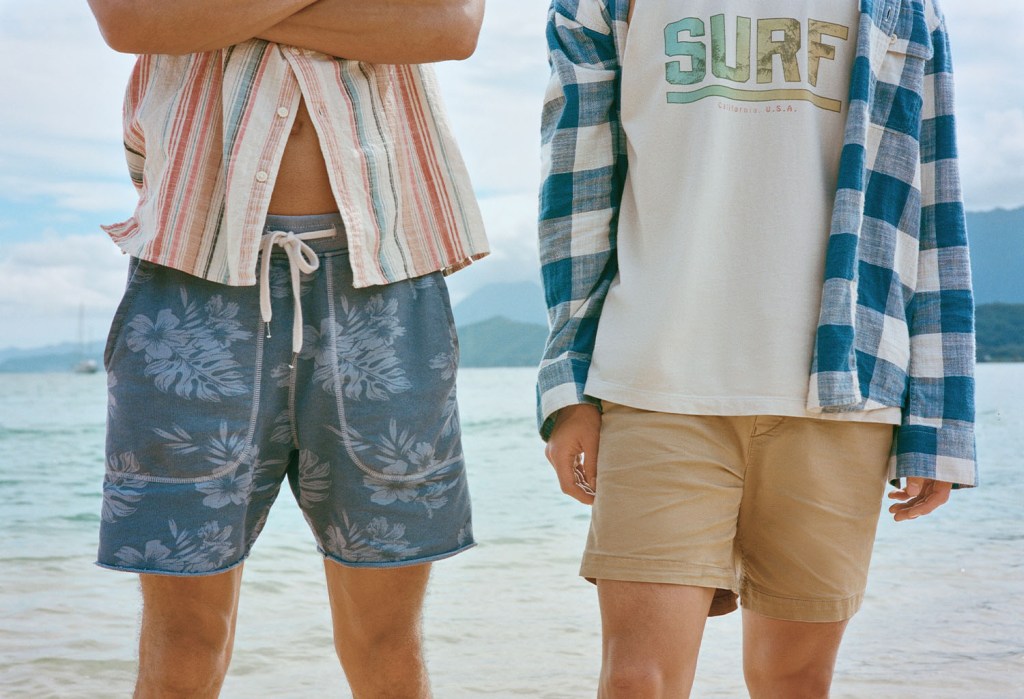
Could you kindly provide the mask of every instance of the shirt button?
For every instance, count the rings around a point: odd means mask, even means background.
[[[277,111],[278,116],[283,118],[288,116],[289,115],[289,111],[287,108],[283,107],[279,107]]]
[[[261,170],[256,173],[255,178],[258,182],[265,182],[268,180],[268,176],[267,172]]]

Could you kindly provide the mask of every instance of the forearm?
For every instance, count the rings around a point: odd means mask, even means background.
[[[320,0],[314,4],[259,33],[259,37],[270,41],[319,51],[329,55],[374,63],[421,63],[466,58],[474,52],[483,17],[484,0],[380,0],[373,2],[362,0]]]
[[[547,33],[552,72],[542,115],[542,181],[538,227],[541,270],[551,329],[539,372],[539,427],[544,438],[550,432],[552,413],[568,405],[587,402],[584,392],[601,309],[611,283],[617,272],[616,237],[618,212],[626,169],[623,135],[620,124],[617,84],[619,69],[611,18],[601,0],[589,0],[589,6],[579,5],[579,16],[574,16],[572,2],[553,2]],[[585,27],[580,20],[585,19],[592,24]]]
[[[903,421],[897,436],[897,477],[923,477],[968,486],[976,484],[974,388],[975,343],[974,306],[966,225],[958,168],[952,73],[947,36],[940,22],[932,31],[933,56],[925,65],[921,132],[921,218],[918,233],[919,254],[916,275],[916,291],[907,309],[911,351]]]
[[[115,50],[127,53],[171,54],[177,55],[217,49],[247,40],[313,4],[314,0],[88,0],[105,40]]]

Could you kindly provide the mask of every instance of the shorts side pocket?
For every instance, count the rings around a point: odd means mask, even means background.
[[[105,370],[109,372],[112,355],[123,330],[124,324],[132,303],[144,281],[152,274],[152,263],[132,257],[129,263],[126,285],[124,292],[113,317],[106,341],[103,356],[103,365]]]

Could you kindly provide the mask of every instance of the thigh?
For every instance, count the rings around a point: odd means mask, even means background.
[[[603,684],[614,684],[618,678],[654,677],[664,696],[686,696],[693,681],[702,636],[714,592],[711,588],[668,584],[597,580],[602,621],[603,665]]]
[[[835,622],[852,617],[862,600],[879,514],[892,438],[892,425],[795,418],[759,418],[752,439],[750,461],[738,527],[737,546],[741,562],[741,597],[744,607],[768,617],[805,622]]]
[[[743,419],[679,415],[644,411],[617,405],[607,405],[602,421],[597,493],[592,513],[592,522],[581,572],[586,578],[726,588],[734,588],[733,543],[743,484]]]
[[[307,327],[307,344],[300,358],[296,395],[298,462],[291,474],[293,488],[324,553],[337,562],[356,567],[390,567],[422,563],[450,556],[473,545],[470,503],[456,399],[457,343],[444,281],[439,273],[369,289],[352,289],[345,255],[324,261],[319,277],[328,288],[310,294],[307,318],[318,318],[319,332]]]
[[[395,568],[358,568],[339,564],[331,560],[325,560],[325,570],[334,626],[340,641],[348,639],[372,639],[381,637],[418,635],[422,607],[430,571],[430,564],[413,565]]]
[[[849,620],[823,623],[789,621],[767,617],[745,608],[743,612],[743,661],[744,675],[752,698],[759,699],[827,696],[842,638]]]
[[[230,646],[236,620],[242,571],[241,565],[229,571],[207,576],[179,576],[144,574],[139,576],[143,599],[142,648],[152,650],[160,646],[175,647],[179,650],[193,648],[198,654],[209,648],[219,648],[226,644]]]

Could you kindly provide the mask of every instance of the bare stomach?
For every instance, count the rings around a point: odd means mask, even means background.
[[[280,215],[301,215],[336,212],[338,208],[331,188],[326,165],[317,135],[304,101],[301,99],[296,117],[282,159],[269,205],[269,213]]]

